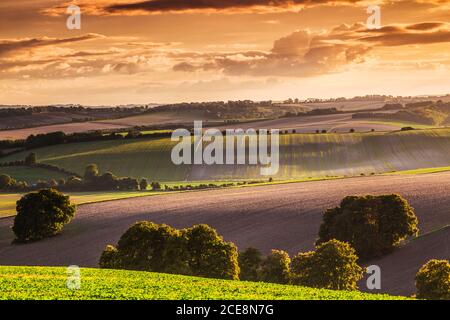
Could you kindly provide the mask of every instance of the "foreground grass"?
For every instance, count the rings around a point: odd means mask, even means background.
[[[67,277],[66,268],[34,267],[0,267],[0,300],[11,299],[106,299],[135,300],[139,299],[158,300],[217,300],[221,299],[234,300],[365,300],[396,300],[405,298],[386,295],[375,295],[358,292],[336,291],[317,289],[295,286],[211,279],[154,273],[118,270],[86,269],[81,269],[81,289],[73,291],[66,288]]]

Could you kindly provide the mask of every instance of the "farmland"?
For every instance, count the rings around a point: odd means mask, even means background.
[[[428,129],[396,132],[306,134],[288,134],[280,135],[280,170],[274,178],[280,180],[359,176],[398,171],[443,167],[448,166],[450,159],[450,129]],[[183,165],[177,166],[172,163],[170,153],[175,143],[168,138],[138,139],[89,142],[50,146],[34,150],[40,162],[51,164],[82,174],[86,165],[96,162],[102,172],[110,171],[119,176],[145,177],[152,180],[165,181],[190,181],[256,179],[261,179],[259,166],[243,165],[230,166],[216,165]],[[1,161],[21,160],[25,158],[27,151],[1,158]]]
[[[23,265],[66,266],[74,264],[84,267],[96,267],[101,252],[107,244],[115,244],[128,227],[137,221],[147,220],[157,223],[166,223],[176,228],[190,227],[194,224],[205,223],[217,229],[224,239],[233,242],[242,250],[250,246],[255,247],[266,253],[271,249],[284,249],[291,255],[313,249],[324,209],[336,206],[347,195],[398,193],[408,200],[418,215],[421,237],[379,261],[370,262],[383,264],[383,271],[388,277],[382,286],[382,293],[409,295],[414,292],[414,273],[430,258],[449,258],[450,252],[443,244],[448,236],[449,229],[444,227],[450,223],[450,200],[448,196],[450,185],[450,172],[421,175],[401,175],[366,177],[274,185],[161,195],[81,205],[72,223],[66,226],[61,235],[47,240],[22,246],[12,245],[13,235],[10,229],[13,218],[0,219],[0,261],[5,265]]]
[[[6,174],[19,181],[25,181],[29,184],[35,183],[41,180],[49,180],[53,179],[57,180],[62,178],[66,178],[68,177],[64,174],[56,171],[50,170],[43,168],[34,167],[18,166],[14,166],[10,167],[0,167],[0,174]]]
[[[82,204],[123,199],[145,196],[154,195],[160,194],[157,192],[147,192],[137,191],[135,192],[88,192],[90,193],[76,192],[70,193],[71,199],[73,202],[79,205]],[[5,217],[11,216],[15,215],[16,201],[20,199],[21,194],[0,194],[0,218]]]
[[[388,300],[406,299],[405,298],[385,295],[367,294],[359,292],[336,291],[277,284],[231,281],[164,274],[130,271],[115,270],[81,269],[81,290],[69,290],[66,286],[67,275],[66,268],[26,267],[0,267],[0,299],[28,299],[59,300],[63,299],[106,300],[110,299],[133,300],[231,300],[249,300],[253,299],[262,300]]]

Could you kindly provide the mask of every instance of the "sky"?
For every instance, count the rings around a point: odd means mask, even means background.
[[[380,1],[338,0],[100,0],[62,1],[58,0],[0,0],[0,104],[20,104],[35,105],[58,104],[110,105],[230,100],[272,100],[343,97],[371,94],[402,95],[430,95],[450,93],[450,1],[438,0]],[[69,29],[66,22],[73,17],[67,11],[72,4],[80,8],[81,29]],[[368,7],[379,6],[380,23],[374,25]]]

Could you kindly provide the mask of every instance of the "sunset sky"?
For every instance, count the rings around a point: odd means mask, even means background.
[[[256,100],[318,97],[322,98],[371,94],[414,95],[450,93],[450,1],[438,0],[387,1],[267,0],[155,0],[148,1],[124,0],[69,1],[47,0],[0,0],[0,104],[42,104],[77,103],[90,105],[250,99]],[[81,7],[81,30],[66,29],[67,8],[71,3]],[[376,4],[381,6],[381,29],[367,29],[367,6]]]

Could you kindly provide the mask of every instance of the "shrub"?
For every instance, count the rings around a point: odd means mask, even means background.
[[[187,239],[187,246],[189,258],[189,265],[193,275],[205,277],[228,279],[239,279],[239,274],[238,255],[236,246],[230,242],[225,242],[222,237],[217,234],[216,230],[204,224],[202,225],[197,225],[185,230],[184,233]]]
[[[315,252],[298,253],[292,260],[291,267],[292,280],[293,284],[311,287],[338,290],[357,290],[357,281],[363,277],[363,269],[357,263],[358,258],[355,253],[355,250],[347,243],[336,240],[331,240],[317,246]]]
[[[258,274],[262,261],[262,255],[260,251],[254,248],[250,247],[244,251],[239,253],[238,262],[239,260],[240,274],[240,279],[247,281],[258,281]]]
[[[416,275],[415,280],[416,280],[417,298],[421,299],[440,300],[450,300],[450,264],[448,260],[431,260],[421,267],[421,268]]]
[[[139,184],[140,190],[147,190],[147,189],[149,185],[148,181],[146,181],[148,180],[144,178],[140,180]]]
[[[151,185],[153,191],[156,191],[161,190],[161,184],[158,182],[152,182]]]
[[[3,190],[7,189],[12,186],[15,182],[14,181],[9,175],[3,174],[1,175],[0,176],[0,189]]]
[[[320,227],[318,244],[334,239],[350,243],[356,251],[360,259],[365,260],[381,256],[392,251],[397,244],[408,236],[412,236],[418,233],[417,225],[418,221],[413,209],[403,198],[398,195],[393,195],[371,196],[370,195],[361,197],[353,196],[344,198],[339,206],[335,208],[326,210],[323,218],[323,222]]]
[[[31,153],[25,158],[24,163],[29,166],[34,165],[37,163],[37,158],[35,153]]]
[[[120,268],[120,262],[119,251],[114,246],[108,245],[107,246],[100,257],[99,266],[102,268],[111,269]]]
[[[267,282],[285,284],[289,282],[290,274],[290,260],[289,255],[285,251],[277,250],[272,250],[270,254],[262,261],[260,272],[258,277],[260,281]]]
[[[89,164],[85,169],[84,175],[84,179],[87,181],[94,181],[99,175],[99,170],[97,165],[95,164]]]
[[[59,233],[65,224],[69,223],[75,213],[76,209],[75,205],[70,203],[69,197],[53,189],[45,189],[37,192],[30,193],[22,197],[17,203],[17,214],[14,221],[13,230],[16,236],[16,241],[21,242],[34,241],[53,236]]]

